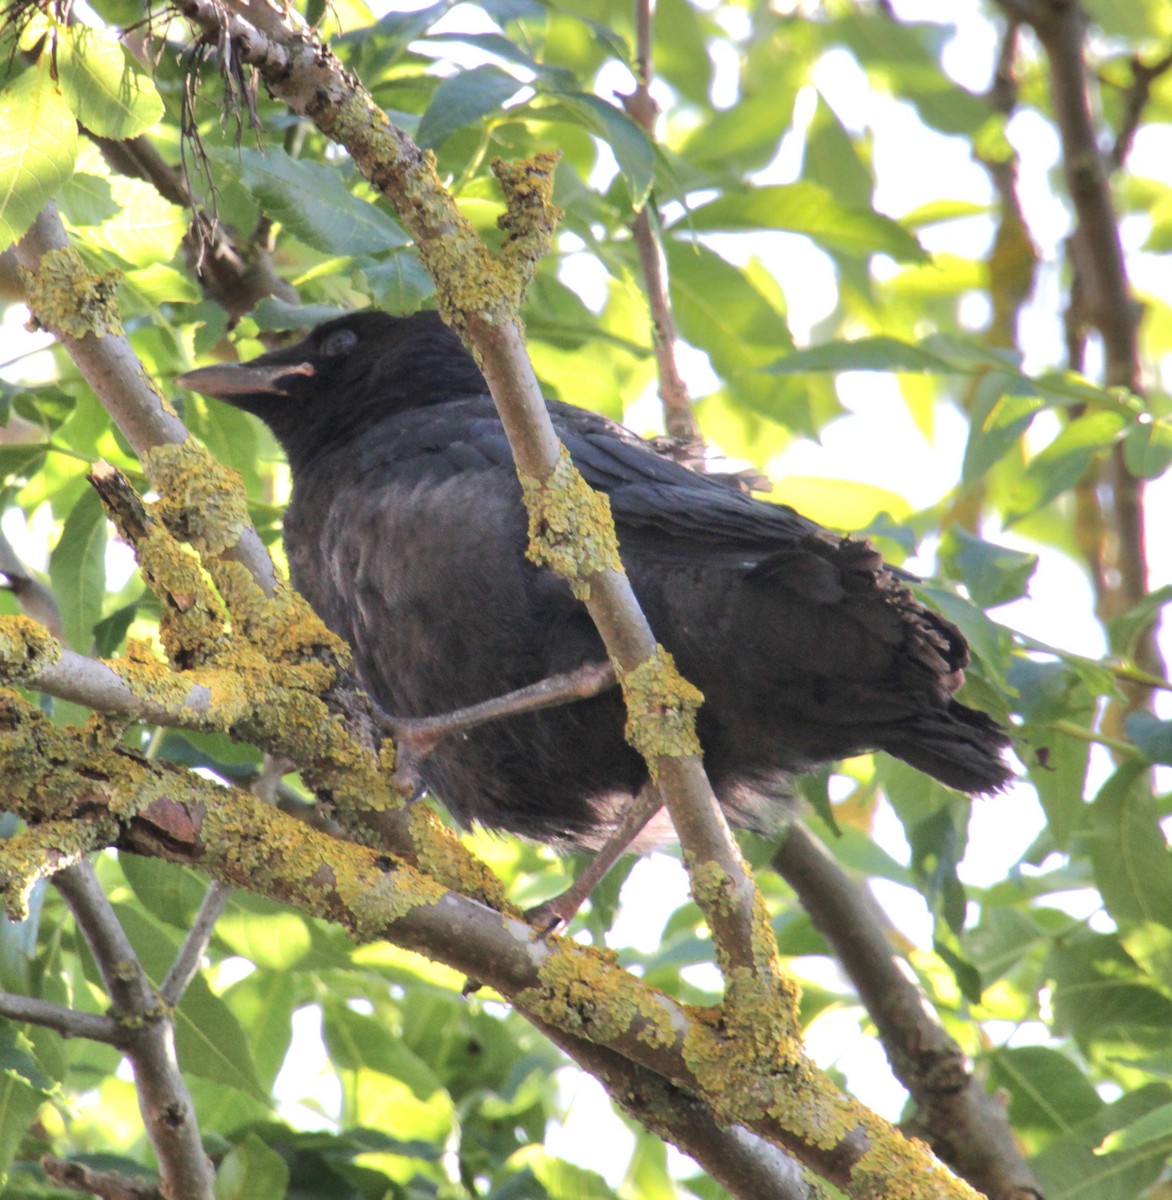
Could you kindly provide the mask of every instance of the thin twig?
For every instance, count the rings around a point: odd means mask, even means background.
[[[60,1186],[87,1193],[102,1200],[165,1200],[164,1193],[151,1181],[139,1179],[117,1172],[97,1170],[84,1164],[69,1161],[46,1155],[40,1160],[42,1168],[49,1179]]]
[[[376,718],[394,737],[397,751],[396,773],[402,786],[408,788],[418,780],[418,767],[443,740],[500,719],[559,706],[595,696],[615,686],[617,681],[612,663],[585,664],[574,670],[555,675],[523,688],[446,714],[423,718],[402,718],[376,710]]]
[[[214,880],[209,886],[197,913],[178,953],[159,989],[159,996],[163,1003],[172,1008],[178,1005],[186,989],[198,971],[214,930],[215,925],[230,900],[233,888]]]
[[[80,1037],[106,1044],[119,1045],[124,1040],[119,1024],[108,1017],[79,1011],[41,999],[0,992],[0,1015],[12,1021],[31,1024],[54,1030],[65,1037]]]
[[[652,322],[652,337],[666,430],[669,435],[687,444],[702,445],[702,436],[692,408],[688,388],[679,369],[675,354],[676,334],[662,249],[652,219],[653,200],[649,196],[634,218],[631,228],[639,258]],[[636,56],[636,87],[633,93],[619,97],[627,113],[653,138],[658,109],[650,90],[654,72],[653,54],[654,0],[635,0]]]

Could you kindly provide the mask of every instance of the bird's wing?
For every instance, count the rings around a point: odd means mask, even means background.
[[[846,542],[787,506],[755,499],[724,481],[700,473],[658,453],[649,443],[600,415],[562,403],[549,402],[556,429],[588,484],[608,495],[622,545],[643,561],[665,563],[698,561],[761,573],[763,580],[776,571],[808,578],[815,591],[829,585],[839,568],[825,566],[829,550],[837,560],[845,551],[856,565],[861,553],[877,564],[880,558],[860,543]],[[389,436],[372,437],[358,458],[369,455],[375,472],[392,465],[398,482],[495,469],[514,470],[510,448],[489,396],[464,397],[395,416]]]
[[[811,540],[836,546],[841,540],[788,506],[755,499],[722,479],[700,473],[656,452],[647,442],[595,414],[552,405],[558,430],[586,481],[609,496],[621,541],[662,561],[703,555],[754,569],[776,554],[792,555]]]

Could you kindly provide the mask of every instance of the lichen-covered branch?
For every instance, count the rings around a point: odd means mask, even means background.
[[[947,1173],[922,1146],[904,1140],[892,1127],[844,1096],[805,1057],[798,1041],[766,1011],[735,1004],[708,1011],[687,1009],[624,972],[608,955],[563,939],[535,937],[530,926],[453,892],[423,873],[374,850],[324,835],[235,789],[226,789],[185,771],[140,759],[115,740],[95,740],[88,730],[56,729],[38,710],[9,694],[0,727],[0,750],[10,767],[5,804],[34,826],[83,807],[122,850],[158,856],[200,868],[223,883],[256,891],[343,926],[359,939],[389,939],[496,987],[521,1013],[614,1052],[708,1106],[718,1124],[737,1124],[782,1147],[857,1200],[900,1194],[912,1200],[973,1200],[975,1193]],[[108,981],[115,1006],[144,1002],[142,980]],[[95,952],[107,961],[121,944],[117,930],[95,919]],[[69,897],[76,905],[90,893],[78,884]]]
[[[715,1121],[710,1109],[660,1076],[615,1053],[535,1020],[536,1027],[606,1087],[613,1100],[636,1120],[695,1159],[708,1175],[737,1200],[819,1200],[823,1193],[818,1183],[788,1154],[739,1126],[725,1127]]]
[[[149,381],[122,331],[113,295],[113,279],[92,274],[69,242],[54,205],[49,204],[18,244],[17,251],[30,309],[36,321],[63,345],[135,451],[149,475],[152,469],[151,452],[187,443],[190,437],[178,417]],[[241,563],[264,591],[271,594],[276,582],[270,557],[244,514],[215,552],[227,559]],[[210,481],[224,473],[204,452]],[[163,491],[159,480],[152,477],[152,482]]]

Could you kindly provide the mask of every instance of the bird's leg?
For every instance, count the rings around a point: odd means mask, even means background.
[[[616,679],[613,666],[608,662],[586,664],[573,670],[552,676],[528,686],[453,712],[425,718],[400,718],[378,711],[378,720],[394,738],[398,754],[394,781],[400,786],[409,786],[416,781],[419,766],[443,739],[501,718],[561,705],[595,696],[615,685]]]
[[[569,922],[594,889],[662,807],[662,800],[656,786],[649,781],[633,799],[619,824],[569,888],[554,898],[526,911],[525,918],[538,928],[543,937]]]

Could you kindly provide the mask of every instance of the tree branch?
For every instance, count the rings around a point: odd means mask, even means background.
[[[640,263],[652,321],[652,337],[657,366],[660,396],[668,435],[691,445],[702,445],[702,437],[692,407],[688,388],[679,370],[675,355],[676,333],[662,251],[651,217],[652,201],[650,195],[634,217],[631,228]],[[657,106],[650,92],[654,71],[653,54],[654,0],[635,0],[636,56],[636,88],[633,94],[620,96],[625,111],[653,138]]]
[[[53,881],[70,907],[94,957],[123,1034],[122,1047],[132,1065],[141,1116],[156,1154],[162,1195],[187,1200],[213,1200],[213,1171],[201,1144],[193,1103],[176,1061],[172,1021],[143,972],[133,948],[100,887],[88,861],[61,871]]]
[[[800,823],[791,824],[771,863],[795,891],[815,925],[831,945],[876,1026],[895,1075],[910,1093],[917,1106],[912,1125],[957,1172],[992,1200],[1029,1200],[1042,1197],[1041,1185],[1019,1151],[1008,1122],[1005,1106],[981,1087],[964,1052],[950,1038],[917,987],[903,972],[888,940],[884,918],[868,892],[854,884],[825,849]]]
[[[118,1023],[108,1017],[83,1012],[37,998],[0,992],[0,1016],[16,1022],[32,1024],[56,1031],[65,1037],[79,1037],[110,1045],[122,1045],[123,1033]]]
[[[610,1051],[534,1019],[533,1024],[585,1070],[600,1081],[617,1104],[633,1118],[695,1159],[711,1178],[738,1200],[819,1200],[821,1190],[792,1157],[740,1126],[726,1127],[717,1122],[709,1108],[659,1076]]]
[[[86,1192],[102,1200],[168,1200],[153,1183],[116,1172],[96,1170],[83,1164],[71,1162],[46,1155],[41,1160],[41,1165],[47,1177],[57,1184],[74,1190]]]
[[[20,786],[4,802],[33,826],[82,805],[89,821],[110,825],[119,848],[199,867],[224,884],[258,890],[307,914],[340,923],[360,940],[388,939],[492,985],[526,1016],[602,1046],[668,1081],[711,1109],[719,1124],[737,1124],[787,1150],[857,1200],[871,1200],[889,1186],[912,1200],[973,1200],[974,1193],[886,1123],[843,1095],[808,1061],[783,1021],[765,1007],[748,1014],[733,1005],[714,1010],[691,1010],[635,980],[604,953],[558,938],[535,938],[529,926],[448,890],[429,876],[369,849],[325,836],[235,789],[226,789],[187,771],[141,760],[116,743],[100,746],[84,731],[56,728],[37,710],[12,698],[0,728],[0,749]],[[64,874],[62,885],[95,949],[117,1012],[146,1010],[132,1034],[153,1049],[143,1068],[155,1069],[168,1026],[117,925],[101,908],[92,874],[81,868]],[[178,1130],[189,1117],[165,1075],[147,1090],[146,1114],[152,1122],[167,1099]],[[132,963],[121,975],[111,964]]]
[[[1077,219],[1071,247],[1075,275],[1073,308],[1099,331],[1103,343],[1105,385],[1143,394],[1138,337],[1140,309],[1131,291],[1109,185],[1109,164],[1101,153],[1091,105],[1089,76],[1085,59],[1086,13],[1072,0],[1040,0],[1027,6],[1000,0],[1002,8],[1032,25],[1047,54],[1052,105],[1062,144],[1064,174]],[[1111,491],[1107,514],[1114,537],[1103,540],[1104,560],[1092,560],[1098,615],[1105,621],[1134,607],[1148,592],[1147,561],[1143,515],[1143,481],[1132,476],[1124,463],[1121,444],[1113,446],[1101,477]],[[1151,626],[1138,641],[1137,662],[1146,672],[1165,674]],[[1151,693],[1134,686],[1128,689],[1130,708],[1147,703]]]
[[[131,445],[156,487],[158,466],[152,471],[152,451],[187,443],[188,431],[150,383],[122,330],[109,296],[110,281],[89,274],[69,242],[54,205],[50,203],[17,245],[17,255],[24,275],[33,316],[63,345]],[[241,562],[266,594],[272,595],[276,581],[271,558],[244,513],[231,541],[215,550],[227,560]]]

